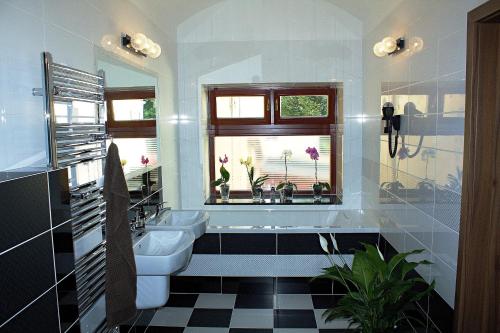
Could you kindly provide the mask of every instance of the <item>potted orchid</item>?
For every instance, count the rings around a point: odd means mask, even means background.
[[[219,156],[219,161],[221,164],[219,171],[220,169],[220,178],[216,180],[211,183],[212,186],[219,186],[220,190],[221,198],[223,202],[227,202],[229,198],[230,191],[230,187],[228,183],[228,182],[230,178],[230,174],[226,168],[223,166],[228,163],[228,158],[226,154],[224,154],[224,158],[220,157]]]
[[[255,173],[255,169],[252,163],[252,157],[248,156],[246,160],[240,158],[240,164],[245,166],[251,187],[252,194],[252,198],[254,202],[260,202],[262,198],[262,192],[263,194],[262,186],[269,177],[268,175],[258,177],[258,178],[254,179]]]
[[[322,192],[324,188],[329,192],[331,189],[329,184],[325,182],[319,182],[318,179],[318,167],[317,163],[319,159],[319,153],[315,147],[308,147],[305,152],[309,155],[312,160],[314,160],[315,166],[315,182],[313,185],[313,189],[314,201],[320,201],[322,196]]]
[[[291,159],[292,153],[292,151],[287,149],[282,152],[281,159],[283,159],[285,164],[285,181],[279,184],[276,188],[276,190],[280,191],[281,196],[283,202],[291,202],[293,199],[293,193],[294,189],[298,189],[297,188],[296,184],[293,183],[288,180],[288,167],[287,162]]]

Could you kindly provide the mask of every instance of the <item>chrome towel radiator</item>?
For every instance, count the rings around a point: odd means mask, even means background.
[[[106,152],[106,137],[104,119],[104,74],[101,70],[97,75],[76,69],[53,62],[51,54],[45,51],[42,55],[44,80],[42,89],[34,89],[33,93],[44,97],[44,102],[48,139],[48,166],[54,168],[67,168],[70,181],[73,244],[75,259],[76,290],[78,295],[79,321],[81,332],[105,332],[105,301],[104,297],[105,267],[105,215],[106,209],[100,180],[103,175]]]

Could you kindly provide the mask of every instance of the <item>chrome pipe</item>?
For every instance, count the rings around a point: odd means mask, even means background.
[[[56,122],[54,108],[53,90],[54,88],[52,78],[53,63],[51,54],[48,52],[42,52],[42,64],[44,96],[44,108],[46,121],[46,125],[48,137],[47,144],[48,157],[47,162],[48,167],[56,169],[58,168],[57,155],[56,130],[55,126]]]

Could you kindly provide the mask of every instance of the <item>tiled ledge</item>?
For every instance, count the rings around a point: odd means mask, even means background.
[[[278,226],[217,226],[213,225],[208,227],[206,232],[211,233],[277,233],[281,234],[292,233],[298,234],[303,233],[335,233],[333,234],[342,233],[357,233],[361,234],[366,233],[379,233],[381,227],[375,226],[299,226],[284,226],[286,227]]]

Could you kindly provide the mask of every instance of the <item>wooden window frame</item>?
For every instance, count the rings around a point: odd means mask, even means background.
[[[275,124],[308,124],[335,123],[335,89],[329,88],[321,87],[319,88],[292,88],[278,89],[274,91],[274,120]],[[328,96],[328,113],[326,117],[281,117],[280,100],[280,96],[315,96],[318,95],[324,95]]]
[[[241,88],[214,88],[209,91],[210,119],[214,125],[250,125],[269,124],[271,120],[270,93],[270,89],[249,88],[245,89]],[[230,96],[264,96],[264,118],[217,118],[217,105],[216,101],[217,97],[226,97]]]
[[[213,88],[208,90],[208,106],[210,118],[208,124],[209,172],[210,183],[216,179],[215,137],[224,136],[288,136],[321,135],[330,137],[330,183],[332,190],[330,194],[336,194],[336,116],[336,87],[304,87],[265,89],[251,87],[245,88]],[[276,123],[276,96],[280,96],[280,92],[288,94],[292,92],[298,95],[329,95],[329,117],[301,118],[289,118],[280,123]],[[216,96],[255,96],[257,92],[268,97],[269,107],[265,120],[252,118],[220,119],[216,117]],[[244,190],[231,190],[232,196],[241,198],[250,197],[250,191]],[[297,194],[312,195],[312,190],[298,190]],[[211,187],[210,193],[213,197],[218,194],[216,187]]]
[[[113,100],[141,99],[155,98],[155,87],[137,87],[127,88],[105,88],[105,95],[107,114],[107,120],[106,125],[108,133],[117,138],[152,138],[156,137],[156,120],[134,120],[118,121],[114,119]]]

